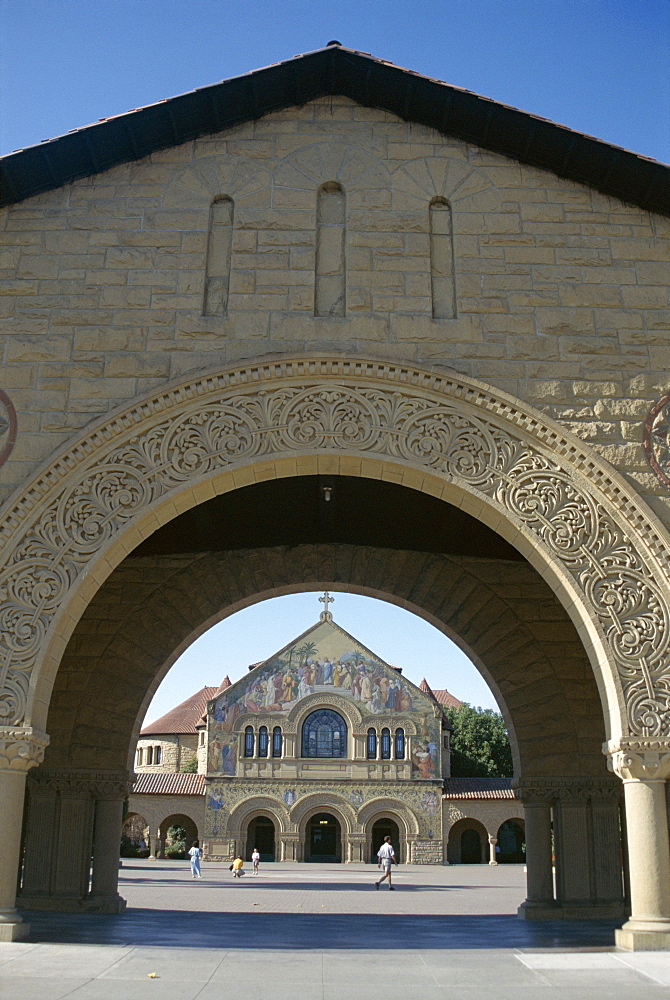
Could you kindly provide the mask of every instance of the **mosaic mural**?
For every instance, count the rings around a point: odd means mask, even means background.
[[[276,715],[278,724],[298,701],[313,693],[323,693],[325,706],[330,693],[351,699],[368,715],[393,715],[395,723],[401,727],[403,716],[410,716],[422,737],[412,739],[409,748],[413,777],[434,778],[439,774],[439,727],[435,721],[432,703],[424,694],[331,621],[321,621],[297,640],[254,669],[250,674],[220,695],[211,703],[208,721],[208,771],[235,777],[239,744],[237,721],[242,715]]]

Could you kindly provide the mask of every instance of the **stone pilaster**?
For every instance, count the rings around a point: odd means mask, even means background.
[[[608,765],[623,781],[624,791],[630,879],[631,917],[616,934],[617,946],[631,950],[670,950],[670,851],[665,803],[665,785],[670,773],[670,741],[637,740],[623,739],[605,744],[603,750],[608,756]]]
[[[488,864],[491,866],[495,866],[498,864],[496,856],[497,837],[490,835],[488,836],[489,852],[489,860]]]
[[[558,915],[554,892],[552,848],[552,804],[556,796],[556,790],[550,785],[535,782],[528,786],[522,786],[517,789],[517,796],[523,801],[525,817],[526,865],[527,873],[527,899],[518,909],[518,916],[523,919],[533,919],[554,918]]]
[[[109,780],[101,783],[97,786],[95,794],[94,846],[90,896],[87,901],[87,909],[97,912],[124,912],[127,903],[118,892],[119,846],[123,817],[123,804],[131,789],[132,783],[128,781],[126,776],[118,781]]]
[[[19,940],[27,936],[30,927],[18,914],[15,907],[18,878],[26,776],[29,770],[41,763],[49,738],[44,734],[30,728],[1,727],[0,732],[0,842],[2,846],[0,853],[0,942]]]

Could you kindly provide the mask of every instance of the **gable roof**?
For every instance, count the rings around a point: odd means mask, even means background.
[[[367,107],[374,107],[536,167],[542,168],[650,211],[670,215],[670,167],[653,160],[537,116],[334,43],[322,49],[103,120],[0,158],[0,205],[11,204],[123,163],[141,159],[160,149],[172,147],[323,96],[345,96]]]
[[[197,732],[196,728],[206,710],[207,702],[217,694],[222,688],[206,686],[199,691],[171,710],[159,719],[142,729],[140,738],[151,735],[166,734],[193,734]]]

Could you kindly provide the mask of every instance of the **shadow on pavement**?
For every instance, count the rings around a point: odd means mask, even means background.
[[[245,913],[157,910],[137,908],[120,915],[74,914],[23,912],[31,925],[30,942],[130,945],[176,948],[215,948],[261,950],[392,950],[423,951],[433,949],[539,949],[610,948],[614,946],[614,931],[620,921],[521,921],[514,915],[409,916],[405,915]]]

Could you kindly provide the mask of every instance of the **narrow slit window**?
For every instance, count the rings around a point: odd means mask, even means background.
[[[244,757],[253,757],[254,753],[254,732],[252,726],[247,726],[245,729],[244,752]]]
[[[390,730],[387,728],[383,728],[381,735],[381,760],[389,760],[391,757],[391,741]]]
[[[210,212],[203,313],[207,316],[227,315],[228,307],[232,249],[232,240],[234,205],[230,198],[225,197],[213,201]]]
[[[160,745],[155,747],[154,762],[158,766],[161,762],[162,754]]]
[[[320,187],[317,193],[316,233],[315,296],[315,317],[343,317],[346,312],[346,264],[345,257],[346,235],[346,196],[340,185],[334,182],[328,182]]]
[[[400,760],[405,759],[405,736],[403,728],[397,728],[395,732],[395,759]]]
[[[433,319],[450,319],[456,317],[456,298],[452,211],[448,202],[442,198],[434,198],[429,207],[430,231],[430,253],[432,308]]]
[[[377,756],[377,736],[375,728],[369,728],[367,735],[367,760],[375,760]]]
[[[147,765],[152,765],[153,763],[153,748],[148,746],[147,751]]]

